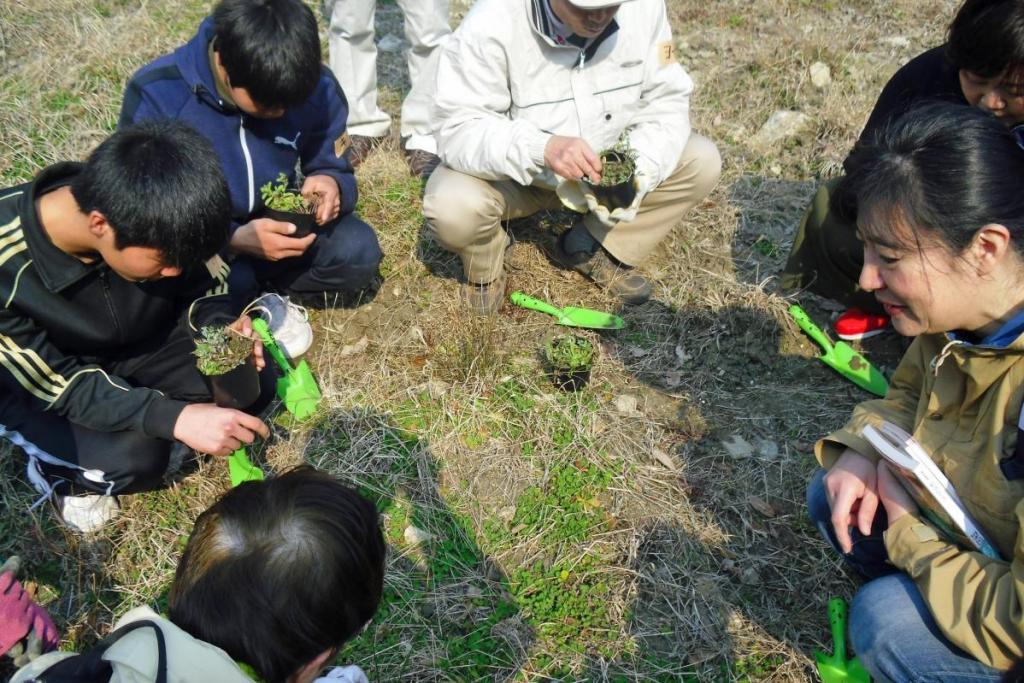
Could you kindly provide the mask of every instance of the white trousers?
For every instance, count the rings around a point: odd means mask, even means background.
[[[376,0],[324,0],[324,13],[329,22],[329,65],[342,87],[348,101],[349,109],[347,129],[349,134],[375,137],[386,135],[390,129],[391,119],[377,104],[377,47],[375,41],[374,23]],[[406,147],[436,153],[436,143],[432,135],[431,112],[440,48],[450,35],[448,0],[396,0],[404,15],[405,35],[410,45],[407,56],[411,88],[402,105],[400,133],[403,138],[408,137]]]

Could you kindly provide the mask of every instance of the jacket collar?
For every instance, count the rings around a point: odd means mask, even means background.
[[[47,167],[36,176],[28,193],[23,196],[22,229],[32,257],[34,267],[49,291],[58,292],[71,285],[105,265],[101,259],[92,264],[87,264],[58,248],[52,243],[40,224],[35,205],[36,199],[47,192],[69,184],[74,177],[81,171],[83,164],[76,162],[64,162]]]
[[[1024,311],[1022,311],[1003,324],[998,330],[982,339],[979,345],[995,347],[1000,348],[1009,346],[1024,333]]]
[[[1021,311],[1008,320],[997,330],[981,339],[971,338],[969,334],[959,331],[953,331],[946,333],[946,337],[949,342],[954,342],[967,348],[992,349],[1007,349],[1024,350],[1024,311]]]
[[[580,50],[577,46],[570,44],[561,44],[557,42],[554,33],[554,29],[547,17],[545,5],[551,0],[524,0],[531,27],[546,43],[553,47]],[[618,31],[619,27],[616,19],[613,19],[601,34],[589,42],[582,51],[581,65],[591,60],[599,48],[604,42]]]
[[[195,36],[175,51],[173,59],[183,79],[194,94],[205,103],[217,110],[228,113],[238,112],[232,104],[223,100],[218,94],[215,78],[211,67],[210,56],[210,45],[215,36],[212,17],[207,17],[200,25]]]

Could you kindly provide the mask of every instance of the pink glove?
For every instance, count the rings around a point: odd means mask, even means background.
[[[0,657],[33,632],[41,642],[44,651],[54,649],[59,641],[56,628],[45,609],[33,602],[11,571],[0,572]]]

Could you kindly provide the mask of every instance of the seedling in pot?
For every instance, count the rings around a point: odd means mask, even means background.
[[[289,187],[287,175],[283,172],[278,175],[276,183],[270,182],[263,185],[260,191],[265,208],[263,215],[269,218],[294,224],[297,231],[290,236],[298,238],[305,237],[313,230],[316,224],[316,215],[319,204],[319,195],[314,195],[313,199],[307,199],[297,190]]]
[[[551,338],[544,347],[544,356],[551,369],[552,382],[558,387],[566,391],[576,391],[582,388],[589,380],[592,366],[595,355],[595,347],[591,341],[578,335],[562,335]]]
[[[195,352],[197,367],[206,380],[213,394],[215,403],[220,406],[242,409],[254,402],[259,397],[259,377],[252,354],[254,341],[227,327],[209,325],[201,328],[195,342]]]
[[[197,359],[197,367],[209,386],[216,405],[229,408],[244,409],[256,401],[260,393],[259,375],[253,355],[254,340],[246,337],[227,326],[202,326],[195,341],[196,348],[193,352]],[[233,487],[247,481],[264,479],[264,473],[249,460],[246,449],[243,445],[228,457],[230,479]]]
[[[195,342],[196,348],[193,354],[197,359],[197,367],[204,376],[210,376],[221,375],[234,369],[243,363],[251,354],[253,346],[253,340],[245,337],[226,326],[208,325],[201,328],[199,335]]]
[[[599,152],[602,165],[600,182],[596,184],[585,180],[599,203],[610,210],[629,207],[636,197],[635,175],[637,154],[629,144],[628,139],[624,134],[614,146]]]

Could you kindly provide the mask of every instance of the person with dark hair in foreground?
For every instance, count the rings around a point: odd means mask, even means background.
[[[850,638],[864,665],[877,680],[996,681],[1024,652],[1024,429],[1021,425],[1024,382],[1024,198],[1018,185],[1024,174],[1024,156],[1010,131],[993,117],[967,105],[932,104],[908,112],[861,143],[854,152],[848,190],[858,206],[857,227],[865,247],[859,285],[878,299],[898,333],[915,339],[894,373],[886,398],[860,403],[847,426],[816,443],[816,455],[823,468],[813,478],[807,493],[810,516],[828,542],[868,581],[857,593],[850,611]],[[877,428],[886,420],[912,435],[953,486],[964,506],[988,537],[1001,558],[994,558],[957,544],[918,507],[862,433],[867,424]]]
[[[320,61],[320,44],[316,19],[311,10],[299,0],[222,0],[187,44],[141,68],[128,82],[123,100],[119,126],[149,118],[171,118],[187,122],[212,142],[226,174],[231,197],[230,251],[233,255],[230,284],[233,297],[248,301],[267,288],[286,294],[352,293],[375,284],[382,253],[374,230],[353,213],[357,200],[356,178],[345,154],[348,144],[346,99],[335,77]],[[307,236],[294,237],[295,225],[265,217],[260,188],[283,173],[294,186],[298,164],[304,177],[300,190],[307,199],[317,199],[316,230]],[[290,357],[302,355],[312,342],[311,329],[299,309],[271,296],[283,313],[271,317],[271,329]]]
[[[64,652],[43,655],[15,675],[11,683],[53,680],[72,671],[96,672],[92,680],[153,680],[161,665],[166,669],[168,682],[265,683],[309,683],[372,618],[382,597],[386,549],[375,506],[332,476],[305,466],[266,481],[248,482],[234,488],[199,516],[177,567],[166,619],[145,606],[131,610],[115,624],[115,631],[96,648],[80,655]],[[366,681],[358,666],[329,674],[334,683]]]
[[[67,162],[48,167],[29,183],[0,190],[0,434],[28,455],[28,478],[44,496],[51,496],[65,522],[79,531],[93,531],[117,513],[116,495],[159,487],[173,452],[183,456],[190,449],[222,456],[268,431],[260,420],[243,412],[215,407],[191,356],[194,346],[185,318],[191,306],[194,323],[237,317],[223,293],[228,269],[216,254],[226,241],[230,202],[223,174],[210,143],[184,124],[164,120],[124,128],[99,145],[84,164]],[[236,328],[248,335],[248,319],[237,319]]]
[[[965,0],[949,27],[947,43],[921,54],[901,68],[885,86],[856,145],[863,145],[878,129],[916,105],[929,101],[964,103],[986,110],[1015,132],[1018,141],[1024,142],[1024,55],[1024,0]],[[842,339],[861,339],[884,331],[888,318],[870,293],[858,288],[857,279],[863,260],[863,247],[855,233],[857,206],[842,188],[842,177],[824,183],[805,212],[780,281],[785,289],[806,289],[852,308],[836,322],[836,331]],[[843,164],[846,173],[853,171],[853,154]]]

